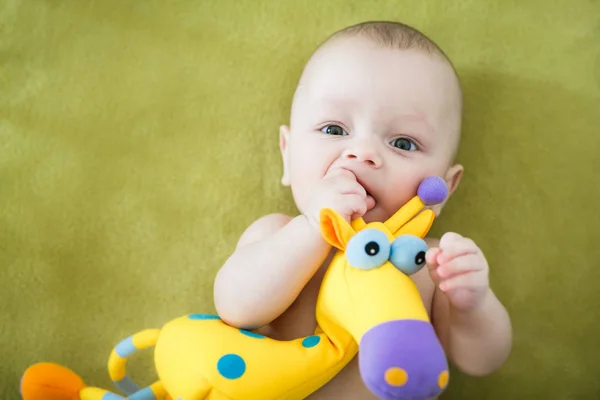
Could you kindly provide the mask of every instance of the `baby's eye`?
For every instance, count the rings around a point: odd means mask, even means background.
[[[416,236],[410,235],[401,235],[392,242],[391,249],[390,262],[398,269],[402,272],[408,275],[412,275],[421,269],[425,264],[425,255],[428,248],[426,242],[422,239]]]
[[[386,234],[381,231],[374,229],[366,229],[353,236],[348,243],[346,250],[346,257],[350,265],[355,268],[363,270],[367,270],[379,267],[387,262],[390,255],[390,244]]]
[[[418,149],[415,143],[409,139],[405,138],[397,138],[391,142],[392,146],[393,146],[401,150],[410,151],[414,151]]]
[[[321,129],[321,132],[331,135],[333,135],[346,136],[347,134],[343,129],[343,128],[338,125],[327,125]]]

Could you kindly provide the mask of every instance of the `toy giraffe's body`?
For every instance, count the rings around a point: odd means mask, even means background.
[[[432,210],[422,211],[426,203],[433,204],[441,202],[447,194],[445,183],[438,178],[428,178],[419,189],[419,195],[415,197],[386,222],[366,224],[360,219],[349,224],[331,210],[326,209],[321,212],[321,228],[324,238],[337,249],[321,285],[316,311],[318,327],[314,335],[290,341],[277,341],[252,332],[236,329],[222,322],[217,316],[201,314],[187,315],[168,322],[162,328],[143,331],[117,344],[109,359],[109,372],[117,387],[133,400],[165,399],[182,400],[285,400],[304,399],[334,377],[357,353],[360,345],[359,366],[363,380],[372,392],[384,399],[424,399],[438,395],[448,383],[447,362],[416,287],[409,276],[424,264],[425,243],[422,239],[435,219]],[[43,363],[32,366],[24,375],[21,389],[24,400],[115,400],[126,398],[101,389],[86,386],[80,378],[65,368],[54,364]],[[155,346],[155,367],[160,380],[141,390],[126,376],[125,365],[129,356],[137,350]]]

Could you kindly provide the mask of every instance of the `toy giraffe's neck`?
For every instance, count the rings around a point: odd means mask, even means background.
[[[337,304],[341,298],[346,297],[346,293],[342,294],[333,292],[329,290],[321,290],[317,301],[316,314],[318,329],[322,331],[329,339],[334,346],[339,349],[351,349],[355,341],[351,334],[347,330],[342,327],[343,325],[336,314],[331,310],[340,308]],[[342,270],[334,267],[343,261],[345,256],[343,251],[336,251],[324,276],[321,286],[323,288],[328,286],[332,280],[343,279],[340,275]]]
[[[317,328],[314,334],[319,336],[321,340],[315,348],[319,355],[311,355],[311,349],[306,349],[308,353],[304,358],[303,363],[296,365],[299,369],[296,376],[301,377],[301,382],[290,392],[284,394],[283,398],[305,398],[333,378],[354,358],[358,351],[358,345],[350,333],[341,327],[342,325],[328,310],[334,299],[328,295],[332,292],[320,290],[316,308]],[[331,280],[340,279],[339,274],[340,269],[334,268],[336,264],[340,263],[344,257],[344,251],[336,251],[324,276],[321,287],[326,287]]]

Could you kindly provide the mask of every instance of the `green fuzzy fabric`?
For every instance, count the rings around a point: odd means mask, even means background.
[[[491,285],[512,315],[515,343],[510,359],[498,372],[483,378],[464,376],[454,369],[445,399],[600,399],[600,263],[600,220],[596,213],[600,191],[600,4],[597,0],[463,1],[250,1],[0,0],[0,399],[19,399],[19,379],[26,367],[40,361],[55,361],[75,370],[90,384],[112,389],[105,366],[114,344],[135,332],[192,312],[213,312],[212,286],[215,273],[232,251],[240,234],[255,218],[270,212],[295,212],[290,193],[280,185],[281,168],[278,147],[278,125],[288,123],[291,95],[305,61],[318,43],[335,30],[364,20],[383,19],[405,21],[430,35],[451,56],[463,80],[466,104],[463,143],[459,157],[467,169],[461,186],[433,228],[434,235],[453,230],[476,240],[491,264]],[[150,350],[131,360],[132,378],[144,384],[154,381]]]

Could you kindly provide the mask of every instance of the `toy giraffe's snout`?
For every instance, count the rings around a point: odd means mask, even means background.
[[[445,388],[449,380],[448,367],[444,352],[436,336],[432,325],[424,321],[414,320],[395,320],[375,326],[364,335],[360,344],[359,367],[362,378],[368,388],[381,399],[424,399],[438,396]]]

